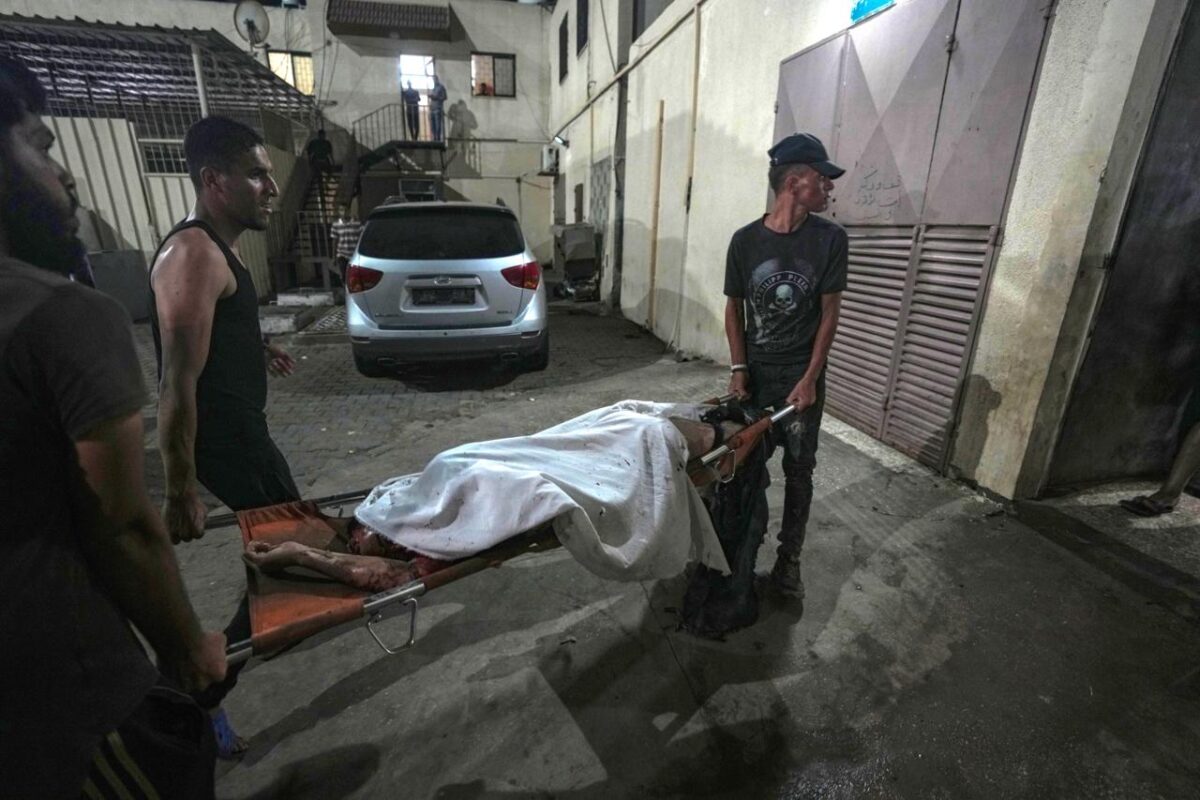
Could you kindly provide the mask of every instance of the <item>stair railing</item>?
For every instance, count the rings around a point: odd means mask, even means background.
[[[284,273],[281,262],[291,251],[297,231],[296,212],[302,208],[306,198],[311,178],[311,168],[306,158],[301,157],[296,159],[287,182],[275,203],[275,208],[267,230],[268,262],[272,268],[272,279],[276,293],[287,287],[280,285],[284,280]]]
[[[446,133],[446,120],[443,112],[440,130],[429,106],[419,105],[414,108],[401,103],[391,103],[352,122],[352,131],[356,140],[369,151],[374,150],[391,142],[425,142],[444,141]]]

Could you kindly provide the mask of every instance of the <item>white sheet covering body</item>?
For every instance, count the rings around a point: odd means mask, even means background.
[[[468,557],[552,519],[559,542],[587,569],[603,578],[628,581],[675,576],[692,558],[727,573],[729,569],[707,512],[686,471],[686,442],[667,416],[697,419],[701,407],[628,400],[588,413],[533,435],[464,445],[439,454],[421,473],[394,478],[376,487],[354,512],[358,520],[396,543],[431,557],[448,560]]]

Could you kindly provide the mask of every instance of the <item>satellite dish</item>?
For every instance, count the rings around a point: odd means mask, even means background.
[[[235,27],[239,35],[254,48],[263,46],[269,33],[270,25],[269,17],[261,3],[257,0],[241,0],[237,5],[234,12]]]

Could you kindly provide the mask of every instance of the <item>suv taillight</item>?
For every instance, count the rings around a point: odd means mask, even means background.
[[[355,293],[366,291],[377,285],[383,277],[382,271],[372,269],[355,265],[351,265],[347,268],[345,285],[348,292]]]
[[[518,266],[506,268],[501,271],[502,275],[510,284],[519,288],[534,290],[539,286],[541,270],[538,262],[534,261]]]

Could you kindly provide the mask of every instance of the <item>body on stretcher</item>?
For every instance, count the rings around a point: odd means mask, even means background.
[[[275,573],[247,568],[252,630],[251,639],[232,643],[227,650],[228,661],[235,663],[279,651],[319,632],[366,618],[366,627],[378,645],[391,655],[415,644],[418,599],[432,590],[524,554],[546,551],[561,546],[550,524],[545,524],[463,560],[439,561],[412,554],[410,580],[372,594],[322,577],[315,578],[287,570]],[[238,512],[236,516],[247,551],[257,543],[274,547],[291,541],[317,550],[329,550],[346,537],[348,520],[325,515],[318,502],[304,501]],[[793,410],[790,406],[724,437],[715,429],[711,442],[720,442],[688,462],[688,478],[699,489],[715,481],[727,481],[758,444],[771,425],[787,417]],[[385,609],[399,604],[409,609],[409,631],[404,641],[396,646],[385,643],[376,627]],[[326,499],[327,507],[362,497],[365,493],[349,493]],[[733,399],[729,396],[707,401],[709,405],[721,405]]]

